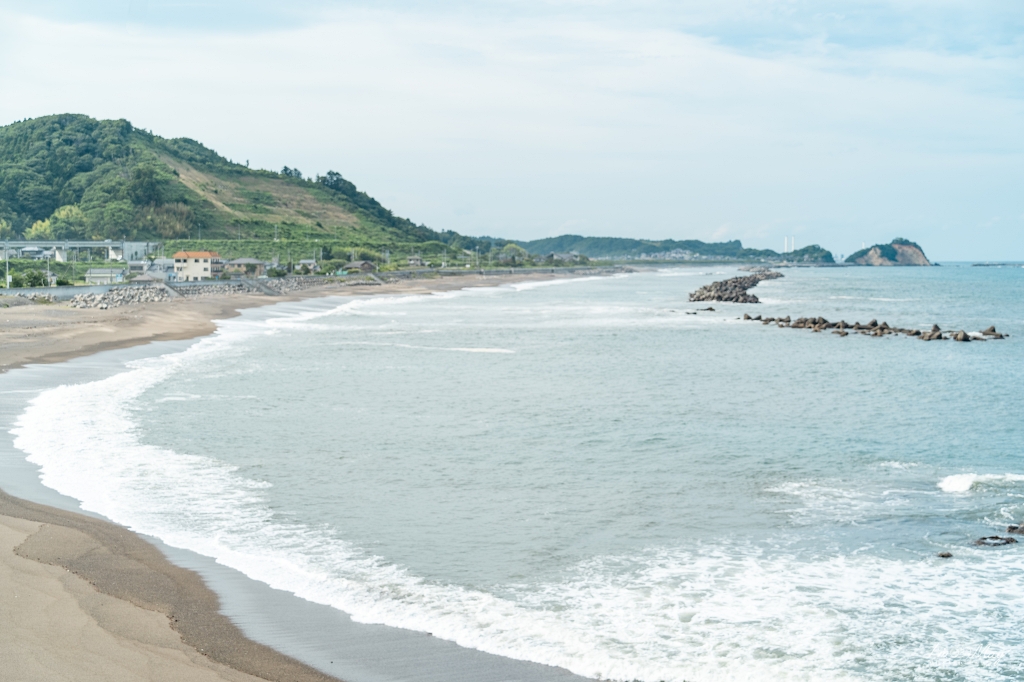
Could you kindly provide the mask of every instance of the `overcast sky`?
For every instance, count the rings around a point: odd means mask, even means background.
[[[195,138],[231,159],[264,168],[298,167],[306,176],[336,170],[399,214],[437,229],[527,239],[564,234],[742,241],[749,246],[782,250],[784,236],[795,236],[797,247],[818,242],[838,255],[898,236],[914,239],[936,260],[1024,259],[1024,3],[1017,0],[734,1],[730,0],[510,0],[503,2],[180,1],[0,2],[0,124],[51,113],[78,112],[101,118],[124,118],[161,136]]]

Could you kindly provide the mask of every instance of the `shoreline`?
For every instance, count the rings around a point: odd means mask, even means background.
[[[0,309],[0,374],[33,363],[52,364],[104,351],[125,348],[157,341],[187,340],[215,333],[217,320],[233,318],[246,309],[332,296],[422,295],[474,287],[488,287],[519,282],[577,278],[588,275],[580,273],[526,273],[477,275],[432,279],[413,279],[373,286],[343,286],[331,284],[274,297],[254,293],[206,296],[130,305],[108,309],[76,309],[62,303],[21,305]]]
[[[58,623],[0,628],[0,640],[16,652],[28,679],[53,679],[47,675],[29,674],[33,660],[63,656],[71,667],[80,655],[92,662],[98,679],[126,668],[119,658],[125,649],[140,649],[134,679],[339,680],[268,645],[256,642],[222,612],[223,600],[198,573],[175,562],[152,541],[108,520],[11,496],[4,490],[6,483],[0,486],[0,570],[31,593],[48,595],[51,602],[86,624],[107,646],[92,650],[84,641],[69,641]],[[0,329],[0,374],[30,364],[53,364],[106,351],[145,345],[151,342],[195,339],[215,332],[218,320],[234,317],[249,308],[335,296],[419,295],[482,286],[498,286],[517,282],[577,278],[580,274],[525,273],[485,277],[408,281],[371,287],[324,287],[278,297],[248,294],[209,297],[127,306],[107,310],[75,309],[57,304],[21,306],[0,311],[6,323]],[[12,599],[10,594],[0,597],[0,609],[12,613]],[[157,667],[171,667],[176,672],[153,674]]]

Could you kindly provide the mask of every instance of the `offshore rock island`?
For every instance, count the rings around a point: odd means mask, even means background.
[[[874,266],[929,266],[933,265],[925,255],[922,248],[918,244],[898,237],[888,244],[877,244],[871,247],[863,249],[852,254],[844,260],[848,264]]]

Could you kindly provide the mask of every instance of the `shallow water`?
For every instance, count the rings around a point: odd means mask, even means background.
[[[420,630],[484,651],[555,665],[592,677],[650,680],[787,679],[999,680],[1024,675],[1024,602],[1014,587],[1022,564],[1021,546],[976,549],[970,541],[1024,519],[1024,482],[1020,342],[1024,335],[1024,268],[788,269],[785,278],[759,284],[760,307],[716,304],[717,311],[688,315],[687,292],[737,271],[706,267],[408,297],[333,299],[277,306],[265,314],[225,321],[216,335],[161,357],[134,361],[112,378],[44,391],[18,420],[16,443],[42,471],[42,483],[82,501],[84,508],[232,567],[256,579],[369,621]],[[967,344],[810,333],[737,320],[744,313],[887,321],[894,326],[981,329],[994,323],[1009,340]]]

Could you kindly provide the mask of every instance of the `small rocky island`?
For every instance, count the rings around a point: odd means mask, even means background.
[[[906,239],[896,238],[889,244],[880,244],[858,251],[846,258],[845,263],[850,264],[872,266],[929,266],[933,265],[928,259],[919,245]]]
[[[689,295],[690,302],[709,301],[744,303],[759,303],[759,299],[754,294],[748,294],[747,290],[752,288],[762,281],[781,278],[784,274],[774,271],[763,269],[748,276],[738,277],[712,283],[704,286]]]

